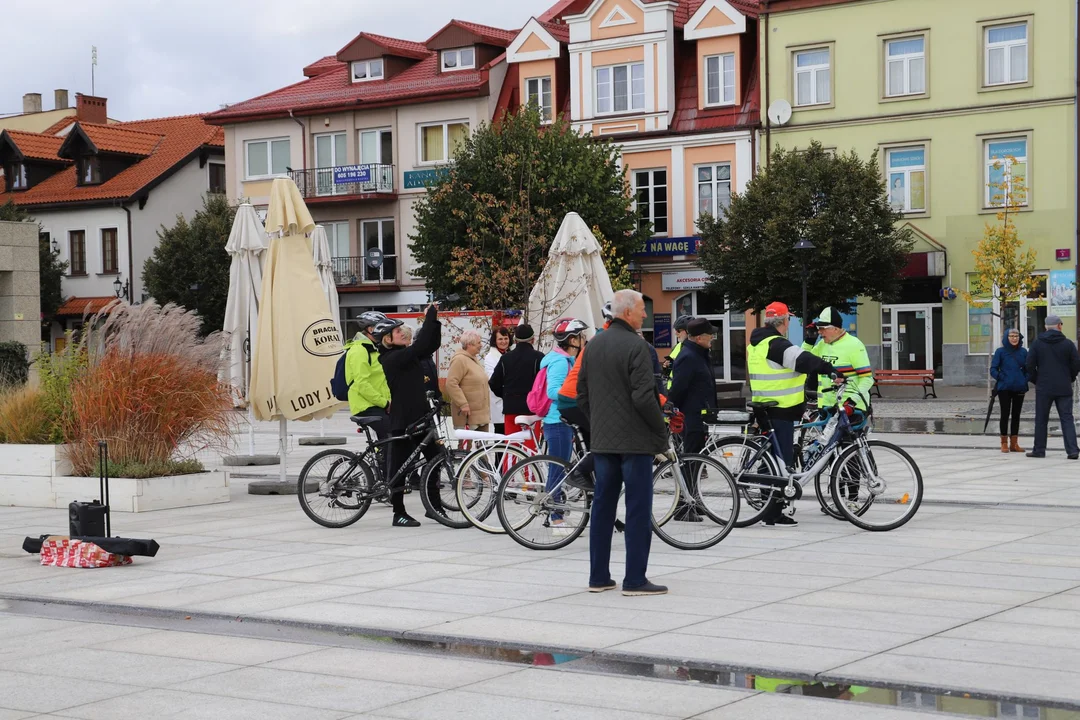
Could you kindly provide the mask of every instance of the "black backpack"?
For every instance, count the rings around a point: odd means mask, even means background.
[[[330,384],[331,390],[335,398],[340,401],[348,401],[349,397],[349,390],[352,383],[346,382],[346,363],[348,355],[352,348],[350,346],[342,353],[337,362],[334,375],[331,379]],[[373,364],[372,352],[366,348],[364,348],[367,353],[369,361],[369,365]]]

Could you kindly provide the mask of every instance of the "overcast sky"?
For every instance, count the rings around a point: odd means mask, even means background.
[[[110,118],[129,120],[212,111],[224,104],[241,101],[303,79],[302,68],[320,57],[334,54],[362,30],[422,42],[454,17],[513,30],[554,4],[556,0],[99,0],[90,3],[85,0],[2,0],[5,27],[19,29],[6,34],[4,45],[6,70],[0,74],[0,115],[21,112],[24,93],[40,92],[45,111],[54,108],[53,89],[67,88],[73,105],[75,92],[91,93],[91,46],[97,46],[96,95],[107,97]]]

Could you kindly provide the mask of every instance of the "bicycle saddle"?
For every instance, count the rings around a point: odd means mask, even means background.
[[[381,423],[382,419],[380,418],[354,415],[349,418],[357,425],[363,427],[370,427]]]
[[[778,406],[778,402],[774,400],[766,400],[768,401],[753,402],[748,405],[748,408],[752,410],[764,410]]]

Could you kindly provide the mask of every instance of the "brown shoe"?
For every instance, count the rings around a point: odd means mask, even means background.
[[[1018,435],[1013,435],[1010,439],[1009,451],[1021,453],[1025,451],[1023,448],[1019,446],[1018,441]]]
[[[1007,436],[1004,435],[1000,436],[1001,450],[1002,453],[1010,453],[1009,444],[1009,440]]]

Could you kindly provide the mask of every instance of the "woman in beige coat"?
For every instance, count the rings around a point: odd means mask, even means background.
[[[456,352],[450,363],[446,380],[445,389],[451,400],[451,409],[454,426],[461,429],[467,425],[472,430],[486,430],[490,419],[490,394],[484,364],[478,359],[482,346],[481,336],[476,331],[466,330],[460,338],[462,349]]]

